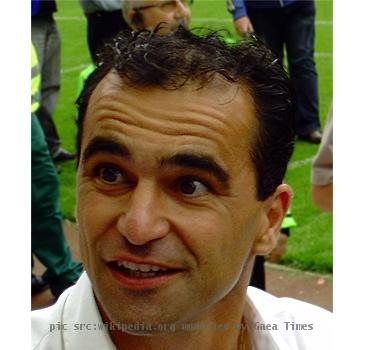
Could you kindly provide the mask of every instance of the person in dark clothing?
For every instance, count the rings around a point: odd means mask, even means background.
[[[72,258],[70,249],[64,236],[62,217],[59,201],[59,180],[57,172],[46,143],[44,134],[37,117],[34,113],[39,109],[39,91],[41,79],[40,69],[35,48],[32,43],[31,52],[32,64],[31,77],[32,75],[31,87],[31,153],[32,167],[31,176],[32,220],[31,224],[32,246],[32,252],[47,269],[41,278],[32,273],[31,280],[31,287],[32,295],[42,291],[49,286],[53,295],[57,299],[60,294],[68,287],[74,284],[82,272],[82,266],[80,262],[75,262]],[[32,269],[33,267],[33,255],[32,257]]]
[[[319,144],[321,140],[318,95],[318,81],[314,58],[315,16],[315,6],[313,0],[280,0],[263,1],[233,0],[228,2],[228,8],[233,14],[235,27],[238,33],[243,36],[255,32],[266,44],[280,61],[283,62],[284,52],[284,46],[287,54],[290,75],[296,98],[296,133],[298,137],[311,143]]]
[[[32,252],[47,269],[43,275],[41,280],[32,274],[32,294],[44,289],[38,284],[42,280],[49,285],[52,293],[56,299],[67,288],[76,282],[83,270],[82,264],[73,260],[70,249],[64,235],[62,215],[59,202],[59,180],[57,172],[49,153],[42,129],[36,116],[32,115],[31,119],[32,131],[31,143],[32,149],[31,195],[32,199]]]
[[[70,160],[75,158],[75,154],[73,154],[60,147],[61,143],[59,135],[53,118],[53,114],[56,104],[60,88],[60,36],[52,14],[57,11],[56,0],[32,0],[32,12],[31,31],[32,41],[36,47],[41,73],[41,83],[40,106],[36,114],[39,119],[40,123],[45,135],[47,144],[51,154],[52,158],[54,162]]]
[[[97,53],[105,43],[120,31],[130,29],[127,23],[125,22],[121,8],[121,0],[80,0],[80,4],[83,10],[87,20],[87,41],[90,54],[94,63],[95,63]]]

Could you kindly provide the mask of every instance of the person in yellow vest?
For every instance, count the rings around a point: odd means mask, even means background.
[[[54,112],[60,89],[60,70],[61,48],[61,42],[59,33],[56,22],[54,18],[54,14],[57,10],[56,0],[32,0],[31,39],[37,51],[39,65],[41,73],[39,108],[37,114],[47,142],[53,161],[58,162],[71,160],[75,158],[75,154],[68,151],[62,147],[56,124],[53,117]]]
[[[40,106],[39,99],[39,89],[41,80],[40,76],[40,72],[38,62],[37,54],[34,46],[32,43],[31,48],[31,112],[33,113],[38,110],[39,106]]]
[[[82,264],[73,260],[71,254],[70,249],[65,239],[63,228],[62,215],[59,203],[59,180],[57,171],[51,157],[45,138],[44,134],[36,114],[39,107],[39,88],[41,80],[36,51],[32,43],[31,51],[32,64],[31,97],[31,163],[31,178],[32,220],[31,229],[32,241],[31,246],[32,252],[47,269],[41,278],[32,274],[32,294],[39,292],[49,285],[52,293],[56,298],[68,287],[72,285],[76,282],[82,271]]]

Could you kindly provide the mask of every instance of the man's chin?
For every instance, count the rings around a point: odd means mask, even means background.
[[[117,305],[110,305],[105,310],[97,299],[97,304],[102,317],[103,322],[108,325],[108,330],[120,331],[127,334],[138,336],[155,336],[164,333],[172,333],[176,331],[177,327],[173,318],[169,320],[159,318],[160,314],[156,309],[154,315],[145,315],[142,311],[138,312],[133,311],[132,314],[128,315],[128,310],[119,310]],[[119,316],[123,315],[123,317]]]

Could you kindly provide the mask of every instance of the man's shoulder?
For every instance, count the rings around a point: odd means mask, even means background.
[[[62,349],[62,338],[64,335],[68,325],[69,319],[69,314],[74,315],[77,313],[77,306],[84,304],[87,298],[87,295],[92,294],[90,284],[86,273],[83,273],[80,277],[76,284],[67,289],[61,294],[56,303],[49,307],[37,310],[31,312],[31,333],[32,349],[46,349],[50,348],[55,349]]]
[[[66,300],[71,291],[74,286],[68,289],[64,292],[62,294],[54,305],[42,309],[36,310],[31,312],[31,349],[43,349],[41,343],[46,343],[53,344],[55,347],[58,342],[57,337],[61,332],[52,332],[57,328],[55,327],[61,328],[62,324],[62,314]]]
[[[268,293],[252,287],[249,287],[247,291],[247,302],[249,307],[251,326],[254,329],[256,338],[269,338],[276,344],[278,349],[306,349],[310,350],[331,349],[332,327],[332,313],[320,307],[301,301],[291,298],[284,297],[282,298],[276,297]]]
[[[67,343],[66,349],[87,349],[89,344],[93,344],[93,348],[98,349],[115,349],[106,329],[103,325],[102,319],[97,307],[92,288],[91,283],[85,271],[75,285],[69,288],[61,294],[56,304],[50,307],[32,312],[31,322],[32,326],[32,350],[55,350],[64,349]]]
[[[259,311],[266,315],[270,315],[281,314],[284,312],[295,315],[301,316],[304,314],[308,316],[311,315],[316,315],[324,317],[326,319],[332,318],[332,313],[318,306],[302,301],[293,298],[285,297],[277,297],[269,293],[253,287],[248,287],[247,294],[250,300],[255,307],[259,309]]]

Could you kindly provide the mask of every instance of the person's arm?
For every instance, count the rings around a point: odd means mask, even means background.
[[[232,0],[234,7],[233,15],[234,23],[235,28],[238,34],[242,36],[245,36],[251,33],[253,33],[254,29],[250,20],[247,13],[247,9],[246,7],[245,0]]]
[[[318,208],[324,211],[332,211],[333,207],[333,184],[331,183],[327,185],[317,186],[319,185],[312,185],[312,197],[314,202]]]
[[[314,160],[313,164],[311,180],[312,184],[312,198],[317,207],[325,211],[332,211],[333,195],[333,133],[332,106],[327,119],[327,123],[319,150]]]

